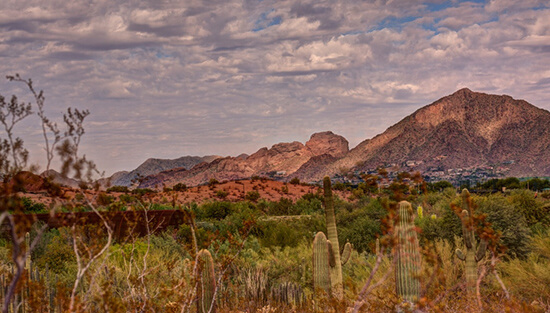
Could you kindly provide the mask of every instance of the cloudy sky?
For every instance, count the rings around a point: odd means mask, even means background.
[[[37,88],[45,90],[47,113],[54,119],[69,107],[90,110],[81,150],[109,175],[118,170],[131,170],[150,157],[175,158],[185,155],[235,155],[254,152],[261,147],[296,140],[305,142],[312,133],[329,130],[348,138],[351,147],[381,132],[415,110],[463,87],[482,92],[510,95],[550,111],[550,6],[546,0],[442,1],[388,0],[367,1],[351,0],[332,1],[314,0],[167,0],[133,1],[111,0],[2,0],[0,4],[0,76],[17,73],[34,81]],[[35,162],[43,162],[40,130],[35,117],[15,130],[22,134]],[[14,93],[28,101],[30,96],[20,85],[1,79],[0,94],[8,97]]]

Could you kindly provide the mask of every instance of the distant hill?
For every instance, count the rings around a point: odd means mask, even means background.
[[[197,165],[191,169],[177,168],[165,171],[148,177],[143,180],[139,187],[149,187],[172,186],[180,182],[192,186],[205,183],[213,178],[220,181],[227,180],[233,180],[249,178],[256,175],[261,176],[267,176],[280,179],[286,178],[297,170],[304,164],[314,157],[326,154],[336,158],[344,156],[349,152],[349,142],[343,137],[328,131],[314,134],[305,144],[296,141],[289,143],[278,143],[269,148],[265,147],[260,149],[255,153],[249,156],[245,156],[220,158],[208,164],[204,163]]]
[[[135,169],[129,172],[125,171],[115,173],[109,178],[101,182],[104,186],[108,181],[111,186],[131,186],[133,182],[141,177],[141,178],[159,173],[163,171],[175,168],[180,168],[189,169],[200,163],[204,162],[209,163],[221,156],[211,155],[202,157],[196,156],[186,156],[175,159],[161,159],[151,158],[147,160]]]
[[[443,170],[492,166],[505,166],[507,175],[520,176],[550,176],[550,112],[536,107],[523,100],[516,100],[509,96],[480,93],[465,88],[419,109],[374,138],[365,140],[350,151],[346,139],[329,131],[313,134],[308,142],[277,143],[270,148],[262,148],[250,156],[228,157],[189,166],[176,166],[166,163],[161,167],[151,159],[146,162],[147,172],[141,167],[125,175],[124,179],[114,180],[118,184],[128,185],[131,177],[135,177],[137,172],[146,177],[140,187],[171,186],[181,182],[191,186],[205,183],[214,178],[220,181],[242,179],[257,175],[286,180],[296,177],[303,181],[310,182],[320,181],[324,175],[335,176],[345,171],[360,172],[391,164],[401,170],[407,169],[406,163],[415,163],[415,170],[424,171],[435,168]]]

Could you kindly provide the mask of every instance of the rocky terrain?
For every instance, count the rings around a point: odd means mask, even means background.
[[[140,184],[140,188],[149,188],[165,186],[170,187],[178,183],[182,183],[192,186],[205,183],[212,179],[220,180],[218,181],[244,179],[254,176],[266,176],[279,179],[286,178],[291,174],[295,172],[313,157],[326,154],[336,159],[345,155],[349,152],[349,145],[347,140],[343,137],[328,131],[320,133],[313,134],[308,142],[304,144],[297,142],[276,144],[269,148],[265,147],[260,149],[255,153],[247,157],[230,157],[220,158],[208,163],[201,163],[189,170],[184,168],[177,168],[165,171],[146,177]]]
[[[445,169],[480,167],[495,164],[506,164],[510,168],[509,175],[524,176],[550,175],[550,132],[550,112],[536,107],[523,100],[516,100],[510,97],[473,92],[468,89],[462,89],[454,93],[416,111],[388,129],[383,133],[369,140],[365,140],[330,167],[329,173],[336,173],[340,167],[354,167],[358,170],[374,168],[383,164],[393,163],[401,166],[408,161],[422,163],[414,169],[423,171],[431,167],[439,167]]]
[[[550,176],[550,112],[536,107],[523,100],[516,100],[509,96],[478,93],[465,88],[419,109],[374,138],[365,140],[350,151],[346,138],[328,131],[314,134],[305,144],[297,142],[275,144],[270,148],[265,147],[250,155],[241,155],[237,157],[186,157],[175,160],[162,160],[150,159],[135,170],[128,173],[117,173],[111,179],[111,184],[129,186],[138,175],[142,176],[140,187],[170,187],[178,183],[194,186],[206,183],[211,179],[224,180],[235,180],[249,178],[253,176],[265,176],[280,180],[287,181],[295,177],[307,182],[318,182],[326,175],[338,175],[344,170],[358,174],[378,167],[391,165],[401,170],[426,171],[435,168],[441,171],[452,169],[501,166],[505,163],[508,176]]]
[[[130,172],[124,171],[117,172],[107,179],[102,180],[99,182],[103,185],[120,186],[132,186],[138,180],[147,176],[156,174],[163,171],[175,168],[180,168],[189,169],[200,163],[204,162],[208,163],[220,157],[213,155],[211,156],[206,156],[202,157],[196,156],[186,156],[175,159],[160,159],[152,158],[148,159],[138,167]]]

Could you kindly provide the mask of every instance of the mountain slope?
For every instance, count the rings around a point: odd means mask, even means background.
[[[245,158],[241,156],[236,158],[232,157],[221,158],[207,164],[205,163],[197,165],[190,170],[180,169],[172,169],[147,177],[141,182],[140,187],[171,186],[181,182],[191,186],[205,183],[213,178],[219,181],[242,179],[257,175],[284,178],[296,171],[313,157],[326,154],[335,158],[346,155],[349,151],[349,142],[343,137],[328,131],[314,134],[305,145],[297,141],[289,143],[279,143],[274,145],[269,149],[265,147],[260,149],[255,153]]]
[[[181,168],[190,169],[200,163],[205,162],[209,163],[221,156],[212,155],[203,157],[193,156],[186,156],[175,159],[159,159],[151,158],[147,160],[135,169],[129,172],[118,172],[113,174],[110,178],[110,186],[131,186],[133,181],[140,178],[159,173],[163,171],[175,168]]]
[[[422,170],[432,166],[440,166],[444,168],[465,168],[512,161],[510,174],[520,176],[550,174],[550,154],[546,153],[550,147],[550,113],[521,100],[515,100],[508,96],[491,95],[474,92],[465,88],[454,93],[416,111],[374,138],[362,142],[343,158],[335,162],[328,170],[332,173],[336,173],[337,169],[345,166],[352,167],[359,162],[363,164],[357,169],[373,168],[384,163],[401,164],[409,160],[416,161],[423,161]]]

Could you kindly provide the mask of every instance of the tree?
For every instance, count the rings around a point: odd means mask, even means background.
[[[69,108],[63,116],[65,131],[61,132],[56,123],[51,121],[46,115],[44,110],[45,98],[43,91],[36,92],[31,79],[22,79],[17,73],[15,75],[6,77],[9,81],[23,83],[29,90],[34,97],[35,104],[20,102],[17,96],[12,95],[10,101],[6,101],[5,97],[0,94],[0,124],[3,126],[6,138],[0,138],[0,175],[2,179],[0,186],[0,225],[6,219],[9,227],[12,250],[12,260],[15,265],[15,270],[2,303],[2,312],[8,313],[9,306],[15,295],[18,283],[22,277],[25,265],[33,249],[37,244],[46,228],[47,224],[40,227],[36,232],[33,239],[25,241],[25,236],[32,224],[32,218],[20,218],[16,223],[15,214],[23,214],[25,210],[25,200],[16,193],[24,188],[29,175],[25,171],[33,171],[37,169],[28,167],[29,152],[24,146],[23,140],[16,135],[16,126],[26,118],[36,113],[40,120],[46,154],[46,170],[49,170],[56,151],[63,164],[62,172],[66,175],[73,171],[75,178],[82,179],[86,177],[90,180],[95,167],[93,163],[78,155],[80,140],[84,133],[83,121],[89,115],[89,111]],[[59,196],[59,187],[46,179],[49,194],[55,197]],[[78,276],[75,285],[75,291],[79,281]],[[74,292],[70,300],[74,301]],[[77,244],[75,243],[75,251],[77,251]]]

